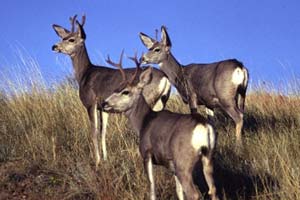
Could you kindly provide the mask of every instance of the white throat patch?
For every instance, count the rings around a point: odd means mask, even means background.
[[[167,95],[168,92],[170,87],[171,87],[171,85],[169,81],[166,77],[163,77],[160,81],[159,85],[158,86],[158,93],[162,95],[163,97],[163,95]],[[161,111],[164,107],[164,105],[160,97],[159,99],[155,104],[152,110],[158,112],[156,111]]]

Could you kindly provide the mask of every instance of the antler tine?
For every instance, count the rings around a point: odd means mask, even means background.
[[[132,84],[135,79],[137,75],[140,68],[140,64],[142,64],[138,61],[137,57],[137,53],[136,51],[134,57],[127,57],[130,59],[134,61],[136,65],[136,69],[129,83]]]
[[[155,29],[155,36],[157,42],[158,40],[158,29]]]
[[[86,15],[85,14],[82,16],[82,20],[81,25],[83,27],[85,23],[86,19]]]
[[[70,17],[71,27],[71,32],[74,32],[75,30],[75,22],[77,15],[74,15],[74,17]]]
[[[124,82],[125,80],[126,82],[126,75],[123,68],[122,67],[122,62],[123,58],[124,50],[122,50],[120,57],[119,63],[116,63],[112,61],[111,60],[109,54],[106,60],[107,63],[115,67],[119,68],[120,71]]]
[[[138,61],[137,56],[137,52],[135,52],[134,57],[127,57],[133,61],[135,62],[133,63],[135,63],[137,68],[140,68],[141,62]]]

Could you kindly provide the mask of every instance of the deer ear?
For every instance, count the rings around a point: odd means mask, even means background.
[[[149,49],[153,46],[156,41],[156,40],[153,39],[147,35],[143,33],[140,33],[139,35],[142,42],[147,49]]]
[[[152,78],[152,67],[150,67],[144,71],[140,74],[138,86],[138,88],[142,88],[149,83],[150,83],[150,82]]]
[[[162,26],[161,29],[161,42],[166,46],[170,48],[171,48],[172,44],[171,45],[171,41],[168,34],[165,26]]]
[[[86,39],[86,35],[84,30],[81,24],[76,20],[77,28],[78,33],[81,38],[85,40]]]
[[[58,36],[62,38],[66,37],[70,32],[70,31],[58,25],[54,24],[52,26]]]

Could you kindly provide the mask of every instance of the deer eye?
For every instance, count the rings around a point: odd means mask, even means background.
[[[120,94],[124,95],[128,95],[129,93],[129,91],[127,90],[124,91]]]
[[[75,39],[71,38],[67,41],[74,43],[72,42],[75,42]]]
[[[159,48],[155,48],[154,51],[155,52],[159,53],[161,49]]]

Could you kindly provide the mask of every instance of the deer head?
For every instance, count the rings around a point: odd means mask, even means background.
[[[143,33],[140,33],[139,35],[141,40],[144,45],[149,51],[141,57],[141,62],[144,64],[150,63],[159,64],[168,58],[172,44],[167,32],[165,26],[162,26],[161,29],[161,41],[159,42],[155,39],[154,39]]]
[[[137,104],[138,100],[142,94],[143,88],[151,81],[152,77],[152,68],[150,67],[146,70],[140,74],[138,83],[134,85],[133,82],[135,79],[138,73],[137,72],[139,69],[139,64],[137,64],[135,73],[134,74],[129,81],[126,79],[124,71],[122,67],[122,61],[123,51],[121,55],[120,61],[119,63],[115,63],[111,61],[109,57],[108,56],[107,62],[113,66],[118,67],[123,77],[123,82],[121,83],[119,88],[115,90],[113,94],[108,97],[104,102],[102,106],[105,111],[121,112],[125,112],[129,110],[135,105]],[[138,63],[136,57],[136,56],[132,59],[137,63]]]
[[[75,54],[80,48],[84,46],[84,44],[86,37],[83,27],[85,23],[85,19],[86,19],[85,15],[82,16],[82,21],[80,24],[76,19],[77,15],[73,16],[75,17],[70,17],[71,26],[71,30],[68,30],[58,25],[54,24],[53,28],[57,34],[62,40],[56,44],[52,46],[52,50],[54,51],[63,53],[71,56]],[[76,25],[77,30],[75,32],[75,23]]]

